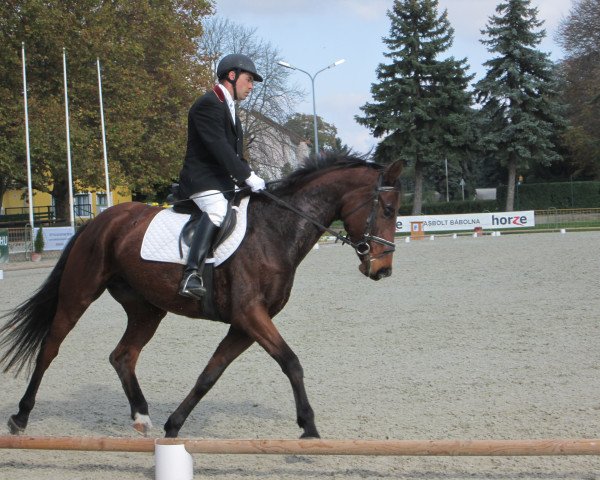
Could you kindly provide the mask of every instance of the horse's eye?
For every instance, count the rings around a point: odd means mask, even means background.
[[[383,213],[384,217],[388,218],[392,217],[394,213],[394,209],[392,206],[388,205],[385,205],[383,209]]]

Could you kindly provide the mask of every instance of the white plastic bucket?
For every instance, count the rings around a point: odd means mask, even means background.
[[[155,443],[155,480],[193,480],[193,457],[188,453],[183,444],[175,445],[163,445]]]

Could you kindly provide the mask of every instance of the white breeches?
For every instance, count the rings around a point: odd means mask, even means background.
[[[190,197],[200,209],[206,213],[215,226],[220,227],[226,215],[227,211],[228,202],[222,193],[216,190],[209,190],[194,194]]]

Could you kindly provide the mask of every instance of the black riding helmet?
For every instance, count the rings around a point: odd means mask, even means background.
[[[217,76],[219,80],[225,79],[232,84],[234,92],[234,99],[237,100],[237,95],[236,82],[241,72],[246,72],[252,75],[255,82],[262,82],[263,78],[257,73],[256,68],[252,60],[248,56],[241,54],[231,54],[222,58],[217,67]],[[231,71],[235,71],[235,76],[234,80],[230,80],[226,75]]]
[[[245,72],[250,73],[256,82],[262,82],[263,78],[258,74],[254,63],[248,56],[241,54],[229,54],[221,59],[217,68],[217,76],[220,81],[226,76],[228,72],[232,70],[236,72],[236,80],[241,72]]]

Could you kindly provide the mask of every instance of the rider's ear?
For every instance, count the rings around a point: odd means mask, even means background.
[[[384,184],[389,185],[395,185],[400,176],[403,166],[403,160],[397,160],[397,161],[387,166],[384,172]]]

